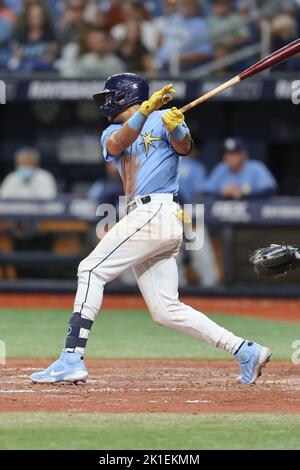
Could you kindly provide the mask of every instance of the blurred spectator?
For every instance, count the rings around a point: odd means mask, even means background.
[[[179,0],[179,12],[170,17],[168,26],[163,35],[162,44],[157,54],[157,58],[158,68],[163,69],[169,66],[170,62],[174,61],[174,58],[178,57],[181,70],[188,70],[204,62],[211,54],[212,50],[211,45],[208,41],[209,32],[207,23],[201,15],[200,2],[197,0]]]
[[[252,10],[256,8],[255,7],[253,0],[240,0],[237,5],[238,13],[239,13],[240,19],[243,22],[247,22],[249,19],[251,15]],[[260,38],[259,31],[259,25],[260,21],[258,19],[257,21],[253,21],[247,24],[247,28],[249,33],[249,37],[248,41],[249,43],[253,43],[258,42]]]
[[[53,63],[57,55],[58,49],[51,16],[46,6],[41,2],[36,1],[25,7],[24,11],[18,18],[15,40],[14,56],[10,63],[11,68],[30,72],[30,71],[53,70]]]
[[[241,23],[246,25],[248,32],[248,40],[243,43],[244,46],[253,45],[261,41],[262,33],[262,21],[259,19],[249,21],[251,17],[252,12],[256,9],[255,0],[239,0],[237,3],[237,8]],[[229,68],[232,73],[236,72],[240,73],[240,71],[249,67],[261,58],[258,54],[253,56],[244,58],[241,61],[234,64]]]
[[[79,35],[86,23],[85,18],[85,11],[87,4],[87,0],[66,0],[66,7],[62,15],[57,29],[60,43],[64,45],[69,43],[78,40]]]
[[[11,55],[11,45],[10,41],[13,33],[13,29],[16,18],[15,12],[11,8],[7,7],[5,1],[0,0],[0,68],[4,67],[6,68],[9,59]]]
[[[112,4],[107,13],[106,18],[106,25],[108,29],[111,29],[118,24],[123,23],[127,20],[134,19],[134,17],[130,17],[126,11],[126,6],[124,10],[124,0],[115,0]],[[135,3],[141,7],[142,13],[142,21],[149,21],[149,13],[146,7],[144,6],[143,1],[136,0],[136,1],[130,3]]]
[[[296,39],[298,35],[298,27],[296,19],[292,16],[288,14],[280,14],[275,17],[271,22],[272,49],[273,52],[285,46],[289,43]],[[300,70],[300,54],[291,58],[287,61],[280,64],[273,70],[276,71],[289,71]]]
[[[98,27],[98,28],[102,28],[106,27],[106,24],[104,14],[99,8],[97,0],[93,1],[94,0],[89,0],[87,6],[85,10],[85,19],[88,24],[91,24]]]
[[[20,14],[27,7],[31,4],[35,3],[39,1],[39,3],[46,3],[48,6],[51,1],[56,1],[57,3],[57,0],[4,0],[4,2],[6,6],[13,10],[16,14]]]
[[[120,43],[125,39],[126,35],[126,25],[130,22],[134,21],[140,25],[141,37],[142,42],[144,46],[150,51],[155,49],[156,45],[154,39],[155,35],[153,23],[144,19],[144,10],[143,3],[135,0],[126,0],[122,2],[122,9],[124,21],[122,23],[118,24],[111,29],[112,36],[116,41]]]
[[[11,8],[7,6],[7,4],[5,0],[0,0],[0,19],[7,20],[5,21],[11,25],[14,24],[14,23],[16,19],[16,15],[15,11]]]
[[[288,43],[292,41],[297,38],[298,29],[296,20],[291,16],[287,14],[281,14],[273,18],[271,22],[272,45],[274,50],[276,50],[284,46]]]
[[[154,73],[155,69],[155,65],[154,60],[152,56],[147,49],[143,44],[141,38],[141,29],[139,23],[135,21],[131,21],[126,23],[126,34],[124,40],[120,44],[118,50],[118,54],[125,64],[126,62],[126,68],[128,72],[146,72],[149,74]]]
[[[230,53],[230,50],[225,44],[221,43],[217,43],[214,45],[213,58],[216,60],[223,60],[227,58],[229,53]],[[217,69],[214,72],[215,75],[223,75],[229,73],[231,70],[230,66],[222,65]]]
[[[33,5],[37,5],[37,4],[43,7],[47,8],[46,0],[22,0],[22,8],[18,12],[16,20],[15,34],[17,35],[19,33],[24,29],[24,25],[26,22],[27,13],[29,8]],[[51,13],[52,12],[48,9],[47,13],[51,20],[53,26],[53,19]]]
[[[205,185],[205,192],[214,196],[232,199],[240,199],[244,197],[256,197],[270,195],[275,193],[277,189],[277,184],[273,176],[268,169],[262,162],[254,160],[248,160],[248,155],[245,143],[241,138],[227,138],[224,143],[224,149],[223,162],[219,163],[213,170],[208,180]]]
[[[212,15],[208,18],[208,22],[210,33],[216,38],[217,42],[221,42],[229,48],[234,49],[248,42],[250,35],[248,28],[242,23],[241,18],[232,8],[232,4],[231,0],[212,0],[213,10]]]
[[[116,166],[112,162],[105,165],[106,178],[101,180],[97,180],[91,187],[87,195],[88,198],[95,200],[100,203],[109,203],[117,206],[119,202],[119,196],[122,196],[124,193],[123,186]]]
[[[155,40],[156,46],[160,46],[162,44],[165,34],[169,27],[169,22],[173,19],[173,15],[175,15],[178,11],[178,0],[163,0],[163,15],[158,17],[153,20],[153,24],[155,32]]]
[[[16,153],[15,160],[16,170],[5,177],[0,189],[0,197],[8,199],[51,199],[57,197],[57,186],[54,177],[47,171],[40,168],[40,155],[38,151],[33,148],[22,148]]]
[[[49,7],[52,11],[51,4],[54,3],[60,4],[66,0],[4,0],[5,4],[14,11],[18,14],[22,12],[26,8],[30,5],[37,2],[42,3]]]
[[[17,13],[21,13],[20,12],[22,9],[22,5],[24,1],[25,0],[5,0],[4,3],[5,3],[7,7],[11,9]]]
[[[184,276],[188,283],[193,284],[200,282],[204,287],[211,287],[219,281],[219,274],[213,248],[208,230],[204,226],[204,244],[201,250],[183,250],[179,257],[179,270],[180,284],[184,286]],[[201,197],[204,191],[204,187],[206,178],[206,169],[203,164],[198,161],[199,156],[201,152],[201,146],[196,143],[190,155],[181,159],[180,164],[179,195],[180,199],[183,204],[195,204],[201,202]],[[197,228],[203,230],[203,226]]]
[[[187,204],[199,202],[199,197],[203,192],[204,188],[204,184],[207,177],[207,171],[204,165],[198,160],[201,152],[201,148],[200,144],[195,143],[192,151],[190,155],[181,159],[180,164],[180,185],[179,193],[180,199],[184,204],[187,203]]]
[[[96,77],[103,77],[119,73],[125,71],[125,66],[119,57],[115,56],[113,41],[109,34],[106,30],[100,29],[93,27],[87,27],[81,34],[78,42],[69,44],[64,48],[62,58],[57,65],[62,76],[67,77],[85,78]]]
[[[65,0],[46,0],[47,4],[48,7],[51,13],[53,20],[56,26],[60,19],[65,8]]]
[[[64,45],[71,42],[75,42],[78,38],[83,28],[88,24],[100,28],[104,27],[104,17],[102,13],[95,2],[86,0],[66,0],[66,5],[61,17],[57,31],[59,36],[60,42]]]

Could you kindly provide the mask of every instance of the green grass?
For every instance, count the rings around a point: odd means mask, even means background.
[[[270,414],[216,414],[206,415],[155,413],[141,414],[22,413],[0,413],[0,449],[197,449],[300,449],[300,415]],[[231,358],[227,354],[183,335],[154,324],[149,314],[143,311],[115,311],[102,311],[95,323],[88,348],[88,357],[100,358]],[[64,310],[28,309],[0,309],[0,339],[6,343],[8,357],[56,357],[64,342],[69,312]],[[292,342],[299,337],[298,325],[262,319],[215,314],[210,317],[238,335],[252,339],[270,346],[274,352],[274,359],[290,359]]]
[[[156,325],[152,320],[149,314],[143,311],[114,311],[101,311],[94,325],[88,348],[88,357],[95,358],[199,358],[216,359],[229,358],[228,354],[204,344],[184,335]],[[56,357],[63,345],[70,312],[63,310],[31,309],[0,309],[0,339],[6,342],[7,357],[16,357],[20,358],[33,357]],[[291,344],[295,339],[299,339],[299,328],[293,324],[261,319],[215,314],[210,317],[223,326],[239,335],[267,345],[274,350],[274,359],[290,359],[292,351]]]
[[[193,450],[212,449],[300,449],[300,415],[242,415],[238,414],[232,415],[143,414],[65,414],[25,413],[2,413],[0,417],[0,449],[157,449],[189,449]]]

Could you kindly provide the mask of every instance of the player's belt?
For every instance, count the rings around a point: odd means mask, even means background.
[[[147,204],[154,200],[154,199],[151,195],[147,195],[145,196],[138,196],[132,201],[128,203],[127,208],[127,213],[131,212],[133,210],[140,204]],[[177,195],[168,195],[172,197],[168,200],[170,201],[174,201],[172,202],[179,203],[179,199]],[[162,203],[163,202],[164,196],[168,196],[166,195],[161,195],[161,197],[157,194],[158,195],[155,195],[155,200],[160,200],[160,198]]]

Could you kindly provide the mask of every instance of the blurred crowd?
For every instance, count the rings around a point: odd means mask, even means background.
[[[111,0],[0,0],[0,69],[16,73],[49,72],[59,74],[64,77],[102,77],[124,71],[142,72],[149,75],[172,70],[172,63],[176,62],[178,68],[183,71],[192,69],[213,59],[221,59],[240,48],[257,42],[262,36],[263,17],[249,22],[249,16],[258,5],[265,3],[259,0]],[[299,34],[300,18],[297,1],[286,0],[282,3],[282,10],[269,19],[271,47],[274,51],[296,38]],[[300,61],[298,56],[280,66],[283,71],[300,70]],[[232,72],[231,68],[222,66],[218,73]]]
[[[202,196],[206,195],[211,197],[238,200],[240,199],[265,197],[277,193],[277,182],[265,164],[249,155],[246,142],[241,137],[229,137],[223,142],[221,161],[208,173],[206,167],[201,161],[201,143],[196,140],[190,155],[181,159],[180,166],[179,196],[182,204],[190,204],[201,202]],[[57,196],[58,190],[54,177],[47,171],[41,168],[41,156],[37,149],[28,147],[19,148],[15,155],[15,170],[5,177],[0,186],[0,197],[6,199],[52,199]],[[88,191],[86,196],[99,202],[108,202],[116,204],[119,196],[123,195],[123,187],[114,164],[106,164],[106,178],[95,181]]]

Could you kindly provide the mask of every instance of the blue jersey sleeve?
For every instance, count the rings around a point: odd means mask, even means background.
[[[116,159],[117,158],[119,158],[119,156],[113,156],[108,153],[106,144],[108,139],[115,131],[119,129],[121,125],[119,124],[112,124],[114,125],[110,125],[107,129],[106,128],[102,134],[101,140],[101,144],[103,149],[103,156],[105,161],[108,162],[109,162]]]
[[[12,27],[10,23],[3,17],[4,18],[0,18],[0,39],[1,41],[5,41],[9,40],[12,34]]]
[[[99,200],[104,191],[105,187],[105,182],[101,180],[97,181],[92,185],[87,194],[88,199]]]
[[[253,189],[253,193],[260,193],[265,191],[272,190],[276,191],[277,187],[277,183],[274,177],[267,167],[261,162],[255,162],[255,176],[254,181],[255,181]]]
[[[221,192],[224,181],[226,170],[224,163],[220,163],[215,167],[207,180],[204,184],[204,192],[210,194],[215,195],[219,195]]]
[[[195,194],[203,192],[207,174],[206,169],[201,163],[197,162],[194,166],[192,170],[191,181],[192,189]]]

